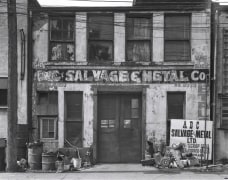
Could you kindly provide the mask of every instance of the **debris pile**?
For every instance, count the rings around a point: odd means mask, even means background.
[[[199,166],[200,164],[198,159],[191,153],[184,153],[184,145],[181,143],[177,144],[173,144],[171,147],[162,145],[158,150],[155,150],[155,149],[152,142],[148,141],[147,142],[149,147],[146,153],[145,160],[143,160],[141,161],[142,165],[147,165],[154,166],[158,168],[183,168],[193,166]]]

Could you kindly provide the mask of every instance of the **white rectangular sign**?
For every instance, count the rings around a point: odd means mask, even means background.
[[[187,153],[191,153],[196,157],[199,159],[201,158],[201,154],[203,159],[207,158],[207,152],[208,154],[208,160],[211,160],[212,158],[212,121],[196,120],[173,119],[172,119],[171,121],[170,134],[170,146],[172,146],[175,144],[183,143],[184,145],[184,151]],[[206,147],[208,148],[204,148],[205,147],[205,143],[206,141]],[[209,152],[204,150],[207,149],[209,150]],[[203,154],[202,151],[202,146],[203,147]]]

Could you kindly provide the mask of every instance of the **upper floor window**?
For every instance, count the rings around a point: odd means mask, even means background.
[[[113,48],[114,28],[113,15],[109,14],[103,15],[105,14],[90,14],[88,17],[88,40],[89,60],[91,62],[96,62],[113,61]]]
[[[0,107],[7,107],[7,95],[8,91],[7,93],[8,83],[8,79],[6,78],[0,78]]]
[[[50,49],[50,60],[55,61],[74,61],[74,18],[68,17],[51,17],[50,20],[50,45],[49,43]]]
[[[190,22],[190,18],[191,18],[190,14],[166,14],[165,17],[165,31],[164,35],[165,41],[165,61],[189,61],[190,59],[190,31],[191,33],[190,27],[191,29]]]
[[[127,61],[150,61],[151,55],[151,32],[151,27],[152,21],[150,16],[146,17],[136,17],[132,16],[134,17],[127,17],[127,22],[126,20],[127,28],[127,55]]]

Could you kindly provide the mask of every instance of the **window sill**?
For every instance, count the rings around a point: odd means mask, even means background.
[[[0,109],[8,109],[8,106],[0,106]]]
[[[48,143],[49,142],[53,142],[51,143],[55,142],[59,142],[58,141],[57,139],[51,139],[53,138],[47,139],[42,139],[41,137],[41,142]]]
[[[188,61],[183,61],[185,62],[181,61],[165,61],[167,62],[163,61],[165,62],[156,62],[153,64],[157,65],[172,66],[194,66],[195,65],[194,62]]]

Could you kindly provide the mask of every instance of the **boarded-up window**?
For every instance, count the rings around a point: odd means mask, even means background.
[[[222,105],[221,112],[222,110],[221,116],[222,114],[221,127],[227,129],[228,129],[228,98],[223,98],[222,101]]]
[[[57,119],[53,117],[44,117],[40,118],[40,128],[41,126],[40,131],[41,139],[56,139],[57,137]]]
[[[37,115],[58,115],[58,93],[56,92],[38,92],[38,96],[37,109]]]
[[[74,18],[66,17],[52,17],[50,20],[50,60],[55,61],[74,61]]]
[[[3,106],[1,107],[6,107],[7,105],[7,95],[8,83],[8,79],[6,78],[0,78],[0,107]]]
[[[165,31],[164,35],[165,41],[165,61],[189,61],[190,59],[190,35],[191,31],[190,20],[190,14],[166,14],[165,17]]]
[[[168,92],[167,95],[167,145],[169,145],[170,139],[170,124],[171,126],[170,120],[173,119],[184,119],[185,107],[185,92]]]
[[[82,131],[83,127],[82,112],[82,93],[78,92],[66,92],[65,95],[65,132],[66,142],[66,146],[72,146],[82,147]]]
[[[89,61],[92,62],[112,61],[113,59],[113,42],[114,30],[113,15],[108,14],[104,15],[90,14],[88,17],[88,33],[89,39],[88,43],[89,53]]]
[[[151,53],[151,31],[152,33],[151,26],[151,21],[152,21],[150,16],[146,17],[140,17],[136,16],[138,17],[127,17],[127,61],[150,61]]]

